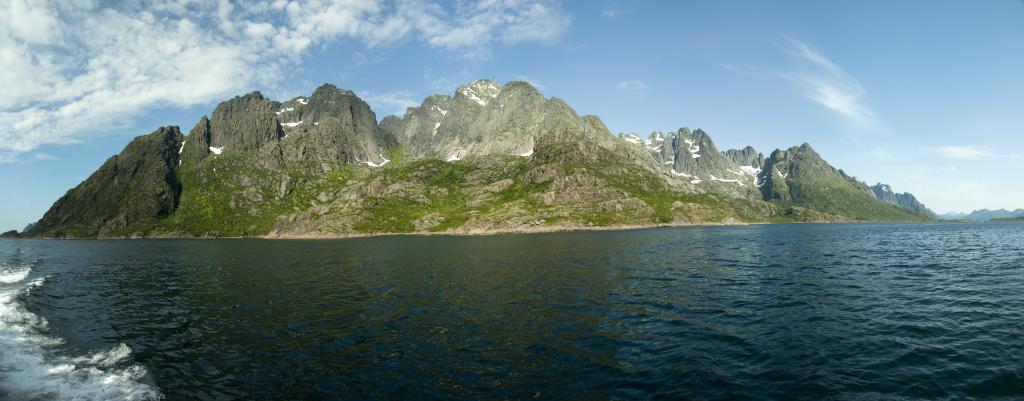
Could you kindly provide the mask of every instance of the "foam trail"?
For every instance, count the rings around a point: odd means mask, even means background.
[[[24,308],[18,299],[43,283],[44,277],[22,282],[30,275],[31,267],[11,269],[6,267],[0,273],[0,351],[0,399],[61,401],[68,400],[125,400],[132,401],[157,400],[163,398],[158,390],[139,381],[145,374],[145,369],[138,365],[122,366],[132,351],[127,345],[121,344],[110,350],[86,356],[72,358],[50,355],[54,346],[62,344],[62,340],[41,334],[47,325],[46,320]]]
[[[31,271],[31,267],[27,266],[19,267],[13,267],[6,265],[0,266],[0,283],[7,284],[11,284],[19,282],[25,279]]]

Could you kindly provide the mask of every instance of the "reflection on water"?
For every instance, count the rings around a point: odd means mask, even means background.
[[[22,295],[25,308],[48,320],[48,334],[64,342],[40,351],[51,357],[89,355],[124,344],[130,354],[112,370],[138,365],[146,373],[128,384],[157,387],[166,399],[721,399],[950,399],[1024,396],[1024,315],[1024,224],[919,224],[915,225],[796,225],[642,230],[638,231],[465,237],[396,237],[327,241],[193,240],[139,241],[2,241],[0,254],[41,259],[31,272],[46,283]],[[11,386],[0,369],[0,388]]]

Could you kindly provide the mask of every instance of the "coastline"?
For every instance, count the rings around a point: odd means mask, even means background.
[[[443,236],[462,237],[504,235],[552,233],[589,232],[602,231],[629,231],[656,228],[679,227],[707,227],[730,226],[743,226],[763,223],[725,222],[727,223],[671,223],[644,225],[583,226],[535,226],[497,229],[477,230],[463,230],[436,232],[411,232],[389,233],[361,233],[330,235],[315,234],[303,235],[268,235],[259,238],[271,240],[314,240],[360,238],[392,236]]]
[[[933,220],[929,221],[803,221],[781,222],[744,222],[738,221],[691,223],[669,223],[633,225],[591,226],[537,226],[491,229],[460,230],[437,232],[394,232],[327,234],[320,233],[310,234],[269,234],[261,236],[187,236],[167,235],[83,238],[73,237],[15,237],[2,239],[66,240],[139,240],[184,239],[207,240],[230,239],[296,240],[331,240],[399,236],[440,236],[463,237],[553,233],[617,231],[628,231],[658,228],[744,226],[759,225],[822,224],[895,224],[918,223],[957,223],[958,221]]]

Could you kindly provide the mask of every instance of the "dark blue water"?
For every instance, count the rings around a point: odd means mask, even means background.
[[[1024,223],[984,224],[832,225],[782,225],[475,237],[396,237],[327,241],[199,240],[109,241],[0,241],[0,399],[27,400],[106,399],[338,399],[493,399],[892,400],[1024,399]]]

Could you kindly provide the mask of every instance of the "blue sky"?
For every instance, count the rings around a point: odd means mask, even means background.
[[[898,191],[910,191],[936,212],[1024,207],[1024,29],[1024,3],[1019,0],[810,2],[560,1],[534,0],[467,2],[335,0],[246,2],[175,0],[148,2],[28,2],[8,0],[0,4],[0,87],[0,187],[0,229],[20,228],[42,216],[48,206],[136,136],[168,124],[188,130],[220,100],[256,89],[277,100],[307,94],[324,81],[358,92],[380,116],[396,113],[434,93],[453,93],[456,86],[480,78],[532,81],[545,95],[563,98],[581,114],[598,114],[614,133],[704,128],[722,149],[751,145],[763,152],[809,142],[833,165],[869,182],[887,182]]]

